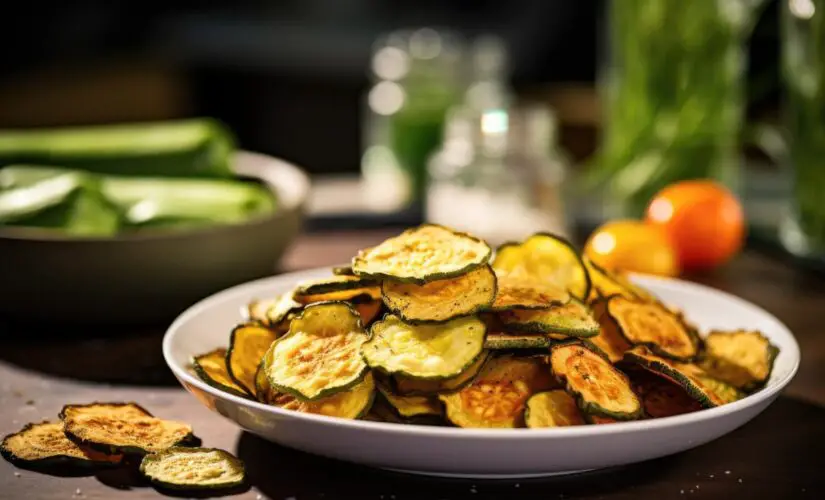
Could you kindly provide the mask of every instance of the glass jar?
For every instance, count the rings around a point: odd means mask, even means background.
[[[800,255],[825,257],[825,204],[822,199],[825,192],[825,0],[782,0],[782,70],[785,92],[785,117],[788,157],[793,175],[793,195],[788,216],[782,227],[782,240],[789,250]]]

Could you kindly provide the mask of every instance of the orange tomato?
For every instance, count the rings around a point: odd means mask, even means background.
[[[597,264],[607,269],[670,276],[676,276],[679,272],[678,259],[675,250],[664,232],[657,227],[646,224],[642,221],[628,220],[619,220],[604,224],[593,233],[585,244],[584,253]]]
[[[745,223],[743,209],[737,198],[724,187],[710,180],[692,180],[675,183],[661,190],[651,201],[646,210],[646,222],[661,228],[668,236],[676,249],[682,270],[704,270],[716,267],[726,262],[741,249],[745,234]]]

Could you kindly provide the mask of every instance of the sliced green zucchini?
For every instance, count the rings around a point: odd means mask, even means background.
[[[698,354],[698,344],[695,333],[687,329],[677,316],[660,304],[635,300],[629,300],[622,296],[617,295],[608,298],[606,310],[608,315],[615,323],[621,335],[632,345],[644,345],[650,348],[654,353],[677,360],[688,361]]]
[[[590,337],[598,335],[600,327],[589,308],[582,302],[571,298],[570,302],[563,305],[541,310],[509,310],[500,312],[499,317],[506,331],[529,333],[552,333],[561,334],[573,337]]]
[[[622,360],[625,352],[632,347],[621,334],[616,323],[607,313],[607,299],[600,298],[592,302],[591,308],[594,316],[600,324],[600,330],[599,334],[588,339],[595,345],[604,352],[612,363],[616,363]]]
[[[292,294],[300,301],[300,297],[317,296],[331,293],[362,289],[380,286],[380,281],[372,278],[348,275],[334,275],[329,277],[306,281],[298,284]]]
[[[573,342],[551,346],[550,364],[553,374],[565,385],[567,392],[574,396],[583,413],[589,415],[597,415],[619,420],[633,420],[642,417],[642,406],[625,375],[614,367],[606,358],[581,343]]]
[[[142,475],[158,487],[179,490],[216,490],[236,487],[242,485],[245,481],[246,476],[243,461],[226,451],[212,448],[173,447],[157,453],[144,456],[139,469]]]
[[[659,300],[645,289],[633,283],[622,274],[617,272],[610,271],[597,264],[588,257],[584,256],[583,261],[590,277],[592,284],[592,288],[591,297],[594,293],[597,297],[606,298],[615,295],[620,295],[630,300],[641,300],[651,302],[655,302]]]
[[[311,401],[304,401],[289,394],[269,392],[269,398],[266,402],[278,407],[294,411],[348,419],[358,419],[367,414],[372,405],[375,394],[375,384],[373,374],[368,371],[363,379],[350,389]]]
[[[193,435],[191,426],[182,422],[164,420],[154,417],[141,407],[133,403],[93,403],[85,405],[65,405],[59,415],[63,423],[65,435],[78,445],[106,454],[134,454],[155,453],[176,446],[190,444],[197,440]]]
[[[426,416],[441,416],[443,413],[440,401],[434,396],[402,396],[394,393],[382,384],[377,384],[378,390],[383,397],[398,414],[401,417],[406,419],[415,417]]]
[[[281,324],[290,316],[300,311],[303,306],[294,300],[292,293],[286,293],[272,299],[258,300],[254,300],[247,305],[244,316],[246,320],[250,322],[255,321],[270,327],[276,327]]]
[[[107,455],[84,449],[68,439],[65,434],[62,422],[54,423],[42,422],[28,424],[18,432],[5,436],[0,444],[0,453],[5,459],[19,467],[33,469],[56,467],[93,467],[117,465],[122,461],[123,455]]]
[[[383,282],[382,289],[383,301],[391,311],[405,322],[417,324],[432,323],[442,323],[459,317],[471,315],[485,309],[492,304],[496,296],[496,277],[490,266],[482,266],[466,274],[453,278],[433,281],[423,285],[395,282],[387,280]]]
[[[633,370],[630,374],[635,390],[642,400],[646,415],[651,418],[659,418],[689,413],[701,410],[702,406],[684,390],[684,388],[663,377],[654,375],[644,370]]]
[[[257,323],[242,323],[233,329],[230,336],[229,347],[226,354],[226,366],[231,379],[251,396],[255,396],[255,373],[260,362],[269,347],[280,336],[275,331]]]
[[[544,309],[565,304],[570,301],[570,294],[565,290],[547,282],[539,281],[535,278],[505,274],[499,274],[497,292],[493,303],[490,309],[494,311],[502,311],[514,309],[524,310],[531,309]]]
[[[589,276],[579,254],[570,242],[560,236],[547,233],[536,233],[520,243],[513,242],[504,244],[497,249],[493,264],[493,268],[502,274],[507,274],[529,277],[552,284],[566,290],[581,300],[587,299],[591,285]]]
[[[536,393],[527,400],[524,419],[527,427],[532,428],[561,427],[566,426],[583,425],[584,421],[575,400],[563,390],[555,390]]]
[[[272,362],[267,368],[267,375],[271,387],[281,392],[290,394],[303,401],[312,401],[349,389],[362,380],[367,373],[367,366],[360,354],[362,345],[367,341],[368,337],[360,322],[360,317],[350,304],[342,302],[328,302],[309,305],[291,323],[289,332],[273,344]]]
[[[552,388],[554,383],[546,365],[539,358],[520,358],[509,356],[499,356],[489,360],[472,383],[459,391],[451,394],[443,394],[438,397],[444,402],[448,420],[457,426],[472,428],[513,428],[523,426],[525,403],[531,395]]]
[[[736,330],[734,331],[712,331],[705,337],[703,358],[700,365],[708,374],[739,389],[747,391],[753,390],[763,386],[767,381],[772,371],[774,361],[779,351],[761,332],[750,330]]]
[[[449,379],[439,380],[425,380],[406,377],[402,375],[397,375],[393,376],[395,390],[400,394],[406,396],[412,396],[421,395],[425,396],[438,394],[455,392],[461,389],[470,383],[478,374],[488,359],[488,355],[487,351],[482,351],[471,364],[471,365],[458,375]]]
[[[484,241],[469,235],[439,225],[425,224],[416,228],[412,228],[369,249],[359,252],[352,262],[353,272],[360,276],[366,276],[422,285],[431,281],[446,279],[459,276],[486,264],[491,254],[491,249]]]
[[[475,317],[462,317],[439,325],[413,325],[405,323],[395,316],[389,315],[372,326],[370,339],[363,346],[361,350],[364,359],[370,367],[387,374],[399,374],[411,378],[431,380],[446,379],[458,376],[474,362],[483,349],[486,330],[484,323]]]
[[[645,346],[641,345],[634,347],[625,353],[623,362],[632,365],[637,365],[680,386],[705,409],[723,405],[741,398],[742,394],[734,388],[709,376],[706,372],[694,364],[682,363],[658,356]]]
[[[219,348],[209,352],[193,357],[192,363],[195,373],[206,383],[218,389],[240,397],[249,397],[249,393],[236,383],[229,375],[226,362],[226,348]]]
[[[546,348],[553,344],[554,340],[549,334],[514,334],[494,333],[488,333],[485,339],[484,348],[492,350],[527,349],[537,349]]]

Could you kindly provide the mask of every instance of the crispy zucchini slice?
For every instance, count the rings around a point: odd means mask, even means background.
[[[452,378],[441,380],[424,380],[411,378],[400,375],[393,376],[394,388],[400,395],[407,396],[423,395],[424,396],[455,392],[461,389],[470,383],[478,374],[488,359],[488,355],[487,351],[482,351],[472,363],[460,374]]]
[[[683,387],[663,377],[657,376],[643,370],[637,370],[630,374],[635,390],[642,400],[646,415],[651,418],[659,418],[695,412],[702,409],[701,405],[685,391]]]
[[[625,353],[623,363],[639,366],[679,385],[704,408],[710,408],[723,405],[741,398],[742,394],[734,388],[709,376],[706,372],[694,364],[682,363],[658,356],[645,346],[640,345],[634,347]]]
[[[495,275],[489,266],[482,266],[459,277],[433,281],[423,285],[404,283],[385,280],[382,286],[383,301],[391,312],[406,322],[415,324],[442,323],[460,317],[474,314],[489,307],[497,296]]]
[[[154,417],[141,407],[133,403],[93,403],[85,405],[65,405],[59,415],[63,422],[65,435],[80,446],[108,454],[134,454],[155,453],[176,446],[189,444],[196,441],[191,426],[182,422],[164,420]]]
[[[682,361],[688,361],[698,354],[698,344],[695,333],[688,329],[673,312],[662,306],[661,304],[628,299],[619,295],[610,297],[607,301],[606,312],[615,323],[622,336],[632,345],[644,345],[648,347],[655,353],[663,356]]]
[[[291,315],[299,311],[303,305],[294,300],[292,293],[285,293],[278,297],[270,299],[258,300],[254,300],[247,305],[244,317],[247,322],[257,322],[267,326],[274,327],[281,324]]]
[[[584,417],[587,423],[592,425],[596,425],[611,424],[621,422],[618,420],[613,418],[597,415],[585,414]]]
[[[371,286],[330,292],[321,294],[296,296],[296,300],[304,305],[322,302],[348,302],[353,304],[377,300],[381,301],[381,290],[380,286]]]
[[[770,376],[779,349],[758,331],[748,330],[737,330],[733,331],[712,331],[705,337],[703,358],[700,365],[708,374],[739,389],[747,391],[753,390],[763,386]]]
[[[255,396],[255,374],[260,361],[269,347],[279,336],[275,331],[257,323],[242,323],[234,328],[230,335],[229,347],[226,353],[226,365],[230,378],[239,386],[251,396]]]
[[[498,274],[498,287],[495,299],[490,309],[496,311],[503,311],[513,309],[525,310],[530,309],[547,309],[553,306],[563,305],[570,301],[570,295],[565,289],[558,287],[551,283],[540,281],[534,278],[508,274]]]
[[[571,298],[570,302],[563,305],[541,310],[511,310],[499,312],[499,317],[505,331],[528,333],[552,333],[561,334],[572,337],[591,337],[599,334],[599,324],[593,316],[592,311],[581,301]]]
[[[35,469],[42,469],[54,467],[90,467],[110,466],[120,464],[123,455],[107,455],[84,449],[68,439],[65,434],[63,423],[40,422],[27,424],[18,432],[5,436],[0,444],[0,455],[10,462],[22,468]]]
[[[630,300],[641,300],[651,302],[659,301],[655,296],[645,289],[633,283],[621,273],[608,270],[597,264],[585,255],[583,261],[590,277],[592,284],[593,292],[600,297],[605,298],[615,295],[620,295]]]
[[[442,226],[431,224],[425,224],[418,227],[407,230],[397,236],[388,239],[376,246],[359,252],[352,262],[353,272],[358,275],[422,285],[435,280],[441,280],[459,276],[488,263],[492,250],[483,240]]]
[[[606,358],[581,343],[573,342],[551,346],[550,364],[553,374],[564,384],[568,393],[574,396],[580,409],[586,415],[597,415],[619,420],[633,420],[642,417],[642,407],[626,376],[612,365]]]
[[[553,344],[554,340],[549,334],[512,334],[494,333],[488,333],[485,339],[484,348],[492,350],[527,349],[537,349],[546,348]]]
[[[351,266],[334,266],[332,270],[333,275],[340,276],[356,276],[353,271]]]
[[[591,286],[590,279],[580,255],[569,241],[557,235],[546,233],[536,233],[520,243],[514,242],[504,244],[497,249],[493,264],[493,268],[499,273],[530,277],[544,282],[551,283],[566,290],[581,300],[586,300]]]
[[[270,393],[267,403],[282,408],[294,411],[348,419],[357,419],[367,414],[372,406],[375,394],[375,384],[373,374],[368,372],[360,382],[348,390],[335,393],[329,396],[310,401],[304,401],[289,394],[281,393]]]
[[[625,352],[632,347],[621,334],[616,323],[607,313],[607,299],[599,298],[593,302],[591,307],[594,316],[600,324],[600,329],[599,334],[588,339],[595,345],[604,352],[612,363],[616,363],[622,360]]]
[[[383,397],[400,417],[405,419],[423,416],[441,416],[443,413],[441,404],[437,397],[433,396],[402,396],[394,393],[382,384],[376,386]]]
[[[356,289],[358,290],[368,288],[380,286],[380,281],[372,278],[350,275],[334,275],[329,277],[318,279],[305,281],[297,285],[293,293],[294,297],[299,300],[302,297],[323,295],[331,293],[348,291]]]
[[[195,373],[206,383],[222,391],[238,396],[247,398],[251,395],[240,386],[230,377],[227,366],[226,359],[226,354],[227,350],[224,348],[219,348],[209,352],[193,357],[192,363]]]
[[[524,418],[527,428],[539,428],[581,425],[585,423],[574,399],[563,390],[555,390],[536,393],[527,400]]]
[[[246,476],[243,461],[226,451],[212,448],[174,447],[152,454],[144,456],[139,467],[141,474],[154,484],[162,488],[181,490],[215,490],[238,487],[244,484]]]
[[[510,356],[498,356],[489,360],[474,381],[460,391],[450,394],[443,394],[439,397],[445,405],[448,420],[457,426],[471,428],[513,428],[523,426],[525,404],[529,397],[538,392],[550,389],[554,384],[547,366],[538,358],[521,358]]]
[[[272,361],[265,370],[271,387],[305,401],[312,401],[349,389],[362,380],[367,372],[367,366],[360,354],[361,346],[369,339],[361,324],[359,315],[349,304],[341,302],[330,302],[309,305],[291,323],[289,332],[273,344]]]
[[[366,301],[353,303],[353,307],[360,316],[362,325],[367,326],[371,324],[379,315],[383,309],[384,303],[378,300],[370,300]]]
[[[486,327],[477,317],[462,317],[439,325],[413,325],[405,323],[395,316],[389,315],[372,326],[370,339],[364,344],[361,350],[364,359],[370,367],[387,374],[398,374],[412,378],[430,380],[447,379],[458,376],[473,363],[483,349]]]

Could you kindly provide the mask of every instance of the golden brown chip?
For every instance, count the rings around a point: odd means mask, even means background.
[[[229,347],[226,357],[226,365],[230,376],[235,383],[241,387],[250,395],[255,395],[255,374],[262,358],[271,344],[280,336],[271,329],[256,323],[244,323],[237,326],[230,335]]]
[[[247,397],[250,395],[231,378],[228,371],[226,361],[226,348],[219,348],[207,353],[194,357],[192,362],[193,368],[198,376],[206,383],[220,390],[242,397]]]
[[[78,466],[86,466],[115,465],[121,461],[123,455],[105,455],[91,451],[86,451],[67,438],[64,432],[63,422],[42,422],[29,424],[19,431],[5,437],[0,445],[0,454],[9,461],[23,467]]]
[[[546,309],[556,305],[562,305],[570,301],[570,295],[566,290],[551,283],[534,278],[503,273],[497,273],[498,281],[498,289],[491,309],[498,311],[513,309]]]

